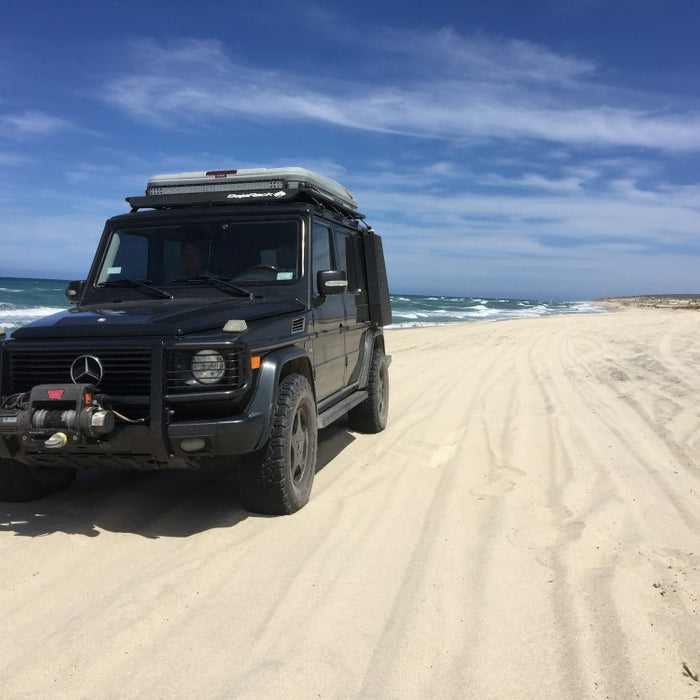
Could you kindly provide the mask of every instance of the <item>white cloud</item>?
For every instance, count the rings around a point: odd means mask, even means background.
[[[480,184],[511,188],[538,190],[547,190],[555,192],[580,192],[586,179],[582,177],[568,177],[557,179],[545,176],[535,173],[523,173],[519,178],[510,178],[497,174],[492,173],[479,177]]]
[[[133,70],[112,80],[104,89],[104,98],[135,117],[164,124],[203,128],[223,118],[241,117],[252,120],[309,121],[347,128],[411,135],[417,137],[457,141],[478,139],[541,140],[565,145],[632,146],[668,151],[694,151],[700,149],[700,112],[663,110],[636,105],[622,97],[615,105],[614,95],[604,83],[596,82],[593,63],[560,55],[525,42],[461,37],[449,29],[430,35],[392,33],[392,41],[378,42],[374,50],[398,63],[391,81],[359,83],[345,75],[297,73],[287,69],[252,68],[234,60],[219,41],[184,40],[169,46],[143,40],[131,46]],[[364,60],[374,59],[370,51]]]
[[[30,160],[28,156],[16,153],[0,151],[0,165],[5,166],[17,166],[25,163]]]
[[[69,121],[49,115],[43,112],[29,110],[21,113],[11,114],[0,114],[0,135],[8,137],[46,136],[72,127]]]
[[[477,34],[469,37],[463,37],[449,27],[433,32],[400,32],[393,30],[379,30],[377,37],[371,37],[383,50],[396,52],[403,61],[412,59],[411,67],[420,66],[424,72],[439,70],[443,76],[447,73],[461,78],[483,82],[510,83],[525,81],[536,83],[555,83],[570,85],[574,80],[594,74],[596,67],[592,61],[557,54],[530,42],[514,39],[499,39]]]
[[[453,186],[437,193],[428,170],[422,170],[419,184],[402,172],[385,171],[374,177],[369,174],[346,180],[376,230],[384,236],[388,260],[392,261],[395,285],[404,290],[419,289],[430,290],[430,281],[456,292],[461,273],[485,280],[511,280],[504,272],[517,259],[520,271],[512,278],[522,280],[521,293],[525,293],[526,279],[535,284],[542,273],[542,289],[556,286],[551,275],[568,269],[559,286],[560,294],[566,295],[566,281],[582,295],[604,295],[599,284],[617,285],[613,293],[624,293],[622,275],[607,280],[601,271],[610,269],[612,259],[625,269],[625,275],[636,280],[630,293],[644,289],[642,275],[633,270],[650,270],[645,258],[657,259],[659,267],[651,278],[657,280],[666,275],[666,291],[679,291],[675,284],[691,287],[691,269],[700,263],[700,184],[678,188],[663,182],[647,190],[631,179],[610,179],[606,170],[611,164],[584,164],[574,169],[586,177],[573,178],[565,167],[561,177],[526,174],[512,180],[496,174],[476,174],[465,169],[461,176],[462,186]],[[682,273],[669,266],[683,258]]]

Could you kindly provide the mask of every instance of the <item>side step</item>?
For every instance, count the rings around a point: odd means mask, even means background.
[[[365,390],[354,392],[344,399],[325,410],[318,415],[317,421],[319,429],[326,427],[363,401],[368,397],[368,392]]]

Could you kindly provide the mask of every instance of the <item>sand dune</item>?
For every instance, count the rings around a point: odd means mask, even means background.
[[[3,697],[400,698],[416,697],[689,698],[700,696],[700,454],[700,314],[692,311],[626,310],[615,313],[397,331],[389,334],[392,391],[389,429],[377,436],[354,435],[341,424],[321,434],[320,464],[310,505],[292,517],[251,517],[240,507],[234,478],[219,470],[191,474],[84,472],[70,491],[34,504],[0,504],[0,685]]]

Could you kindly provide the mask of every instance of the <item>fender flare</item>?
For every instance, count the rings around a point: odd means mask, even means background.
[[[362,363],[358,377],[358,387],[362,389],[366,388],[369,377],[369,372],[372,359],[373,353],[377,338],[383,337],[383,333],[380,329],[366,332],[364,339],[364,343],[362,359]],[[388,357],[386,362],[390,363],[390,357]]]
[[[254,450],[261,449],[267,441],[270,431],[278,387],[284,366],[293,360],[303,359],[307,360],[311,369],[311,357],[308,349],[296,347],[291,347],[274,351],[263,358],[259,372],[258,380],[254,396],[248,408],[249,414],[259,414],[263,416],[263,428]]]

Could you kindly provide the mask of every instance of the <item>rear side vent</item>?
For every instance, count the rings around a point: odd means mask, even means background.
[[[305,331],[305,317],[301,317],[297,319],[295,319],[292,323],[291,333],[299,333]]]

